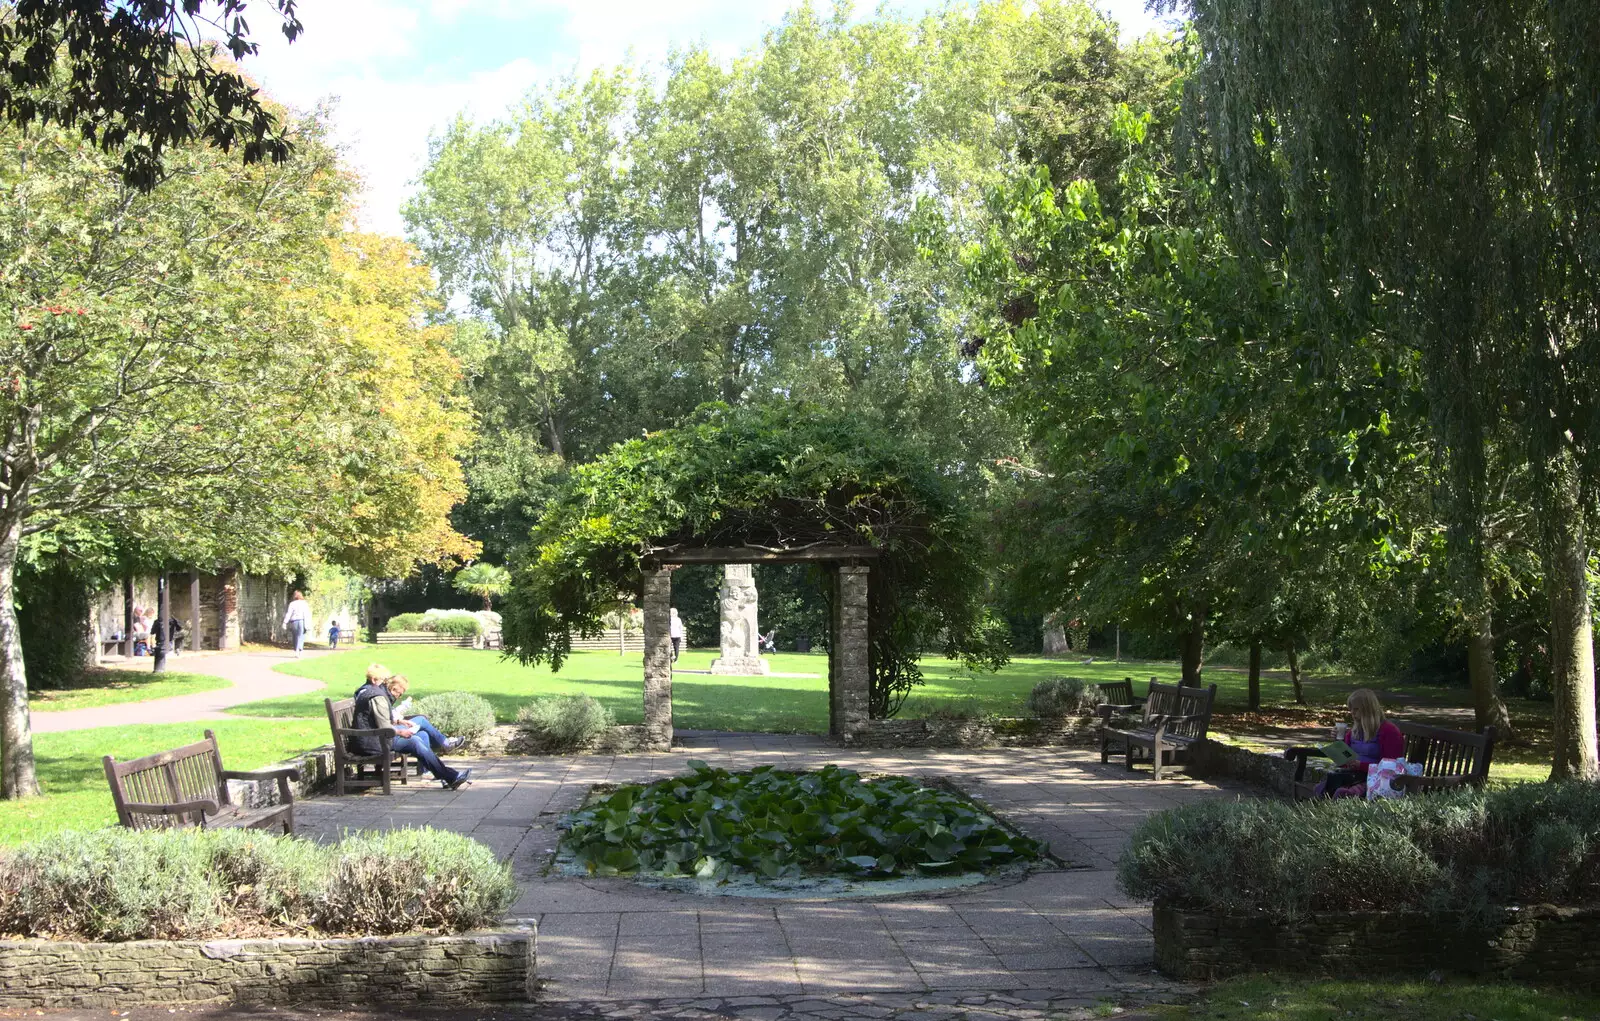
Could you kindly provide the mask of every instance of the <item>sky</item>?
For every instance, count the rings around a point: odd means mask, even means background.
[[[425,162],[430,134],[439,132],[460,113],[481,121],[498,117],[532,88],[567,74],[582,73],[632,57],[644,63],[660,62],[673,47],[699,43],[730,57],[756,46],[766,30],[776,25],[797,0],[300,0],[298,7],[305,34],[290,46],[260,9],[251,22],[262,51],[243,65],[275,99],[305,111],[333,99],[334,136],[348,163],[366,182],[360,217],[365,229],[403,235],[401,208]],[[1159,24],[1143,10],[1143,0],[1099,0],[1127,35],[1140,35]],[[888,6],[911,16],[943,4],[943,0],[898,0]],[[858,17],[871,14],[871,7],[857,4]]]

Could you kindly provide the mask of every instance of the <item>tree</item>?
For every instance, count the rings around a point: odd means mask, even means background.
[[[492,597],[503,595],[509,589],[511,581],[510,572],[501,566],[480,562],[464,567],[457,573],[452,582],[457,591],[477,596],[483,600],[483,608],[486,612],[492,609]]]
[[[120,170],[124,183],[143,192],[153,189],[165,173],[164,153],[172,146],[201,140],[228,152],[240,145],[244,162],[284,162],[292,148],[278,117],[240,72],[216,59],[217,45],[206,40],[220,34],[222,48],[236,61],[259,52],[244,18],[249,0],[152,0],[131,4],[100,0],[16,0],[0,13],[0,116],[19,128],[36,121],[69,129],[121,157]],[[284,37],[292,43],[304,29],[296,14],[296,0],[269,0],[281,19]]]
[[[1201,58],[1190,87],[1210,143],[1205,150],[1236,210],[1230,229],[1242,247],[1276,253],[1311,305],[1371,321],[1390,320],[1396,347],[1419,351],[1447,470],[1453,546],[1480,593],[1465,605],[1486,632],[1490,570],[1484,537],[1491,451],[1503,441],[1511,470],[1527,470],[1538,515],[1554,672],[1554,776],[1598,776],[1587,522],[1596,472],[1597,248],[1600,243],[1600,110],[1592,101],[1600,71],[1587,55],[1600,25],[1600,10],[1517,0],[1487,6],[1388,0],[1308,7],[1290,0],[1194,0],[1194,34]]]
[[[14,572],[25,542],[94,529],[137,543],[145,557],[194,563],[241,563],[255,569],[296,569],[330,558],[370,573],[406,572],[415,560],[471,556],[476,548],[449,529],[448,514],[462,486],[454,451],[471,437],[466,410],[453,403],[456,372],[444,331],[420,327],[430,277],[399,242],[337,236],[348,187],[314,121],[306,121],[295,157],[280,165],[240,167],[209,147],[187,146],[168,151],[169,180],[149,195],[126,188],[112,157],[58,129],[0,130],[0,303],[10,314],[0,330],[0,735],[5,796],[36,794],[24,668],[15,617]]]

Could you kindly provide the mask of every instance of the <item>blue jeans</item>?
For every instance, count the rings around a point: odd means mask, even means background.
[[[438,749],[445,749],[447,745],[447,737],[433,725],[426,716],[419,715],[409,717],[406,722],[418,728],[420,732],[425,733],[434,747]]]
[[[432,741],[428,731],[420,729],[414,734],[406,737],[396,736],[393,740],[392,747],[394,751],[415,756],[419,763],[434,777],[443,782],[449,783],[457,777],[457,771],[446,765],[440,760],[434,750]]]
[[[305,622],[297,619],[289,621],[289,627],[290,633],[293,639],[294,651],[298,653],[302,652],[305,633]]]

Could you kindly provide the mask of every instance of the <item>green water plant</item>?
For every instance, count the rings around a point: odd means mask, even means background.
[[[856,772],[831,765],[810,773],[785,772],[766,766],[737,774],[689,759],[693,774],[625,787],[563,818],[563,851],[592,874],[682,876],[719,880],[741,873],[773,880],[823,875],[870,878],[963,873],[1034,860],[1044,853],[1040,843],[1007,828],[959,794],[895,776],[864,779]]]

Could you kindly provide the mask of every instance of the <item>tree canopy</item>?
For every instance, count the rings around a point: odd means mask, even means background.
[[[856,416],[795,403],[734,409],[718,404],[703,406],[687,424],[632,440],[573,470],[569,482],[545,510],[528,549],[514,564],[514,585],[505,609],[504,646],[525,662],[549,661],[558,668],[570,652],[572,636],[597,634],[621,592],[639,592],[642,563],[652,554],[684,547],[756,547],[785,550],[820,545],[876,547],[869,589],[871,709],[875,716],[890,715],[922,677],[916,661],[926,647],[996,666],[1007,656],[985,612],[984,548],[968,490],[936,453],[894,436]]]

